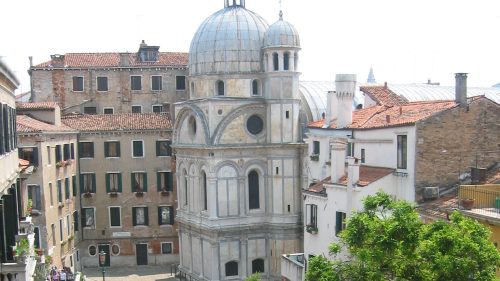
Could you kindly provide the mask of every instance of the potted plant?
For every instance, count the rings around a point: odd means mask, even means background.
[[[32,199],[28,199],[28,200],[25,213],[26,216],[30,216],[31,215],[33,210],[32,205]]]
[[[92,195],[90,191],[86,191],[84,194],[85,199],[86,198],[88,198],[92,197]]]
[[[318,228],[316,226],[312,225],[307,225],[306,227],[306,231],[312,234],[316,234],[318,232]]]
[[[29,243],[27,239],[28,238],[21,238],[19,242],[17,244],[15,249],[16,253],[16,257],[21,258],[22,261],[29,253]]]
[[[461,203],[463,208],[466,210],[471,210],[474,204],[474,199],[472,198],[463,198],[462,200],[461,198]]]
[[[169,196],[170,192],[165,188],[161,190],[161,195],[165,196]]]
[[[311,162],[312,161],[319,161],[319,155],[317,154],[314,154],[310,155]]]
[[[38,256],[42,256],[44,254],[44,250],[41,248],[36,248],[35,251],[36,252]]]

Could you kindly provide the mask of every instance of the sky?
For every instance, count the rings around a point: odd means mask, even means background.
[[[246,8],[260,14],[270,25],[278,19],[280,6],[284,13],[284,19],[294,25],[300,34],[301,46],[299,69],[302,73],[301,80],[334,81],[336,74],[343,73],[357,74],[358,81],[365,82],[372,66],[378,83],[425,83],[430,79],[443,85],[454,85],[454,72],[469,72],[468,85],[488,87],[500,82],[500,38],[498,34],[500,27],[500,0],[280,0],[255,0],[246,0]],[[119,0],[7,0],[2,3],[0,55],[22,82],[16,94],[29,90],[29,56],[33,56],[34,65],[50,60],[50,55],[77,52],[136,52],[142,39],[148,44],[159,46],[162,52],[174,51],[188,52],[191,40],[200,24],[210,15],[223,8],[224,0],[143,0],[139,1]]]

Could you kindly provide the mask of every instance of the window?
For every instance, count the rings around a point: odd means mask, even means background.
[[[337,235],[343,230],[346,228],[346,213],[342,212],[336,212],[336,227],[335,234]]]
[[[63,160],[69,160],[71,157],[70,144],[64,144],[63,147]]]
[[[255,209],[259,209],[260,207],[260,199],[259,180],[259,176],[257,172],[253,170],[248,175],[249,200],[249,208],[250,210]]]
[[[169,140],[163,140],[159,141],[156,141],[156,156],[171,156],[171,141]]]
[[[121,227],[121,208],[119,207],[109,207],[109,211],[110,227]]]
[[[262,259],[256,259],[252,261],[252,274],[256,273],[260,273],[264,272],[264,260]]]
[[[151,76],[151,89],[154,91],[161,91],[162,89],[162,76]]]
[[[28,190],[28,200],[31,200],[32,204],[32,209],[35,210],[42,210],[41,195],[41,190],[39,185],[29,185],[27,186]]]
[[[113,255],[119,255],[120,253],[120,248],[118,244],[113,244],[111,248],[111,251]]]
[[[93,158],[94,156],[94,143],[92,142],[80,142],[79,145],[79,152],[80,158]]]
[[[352,142],[348,142],[347,147],[347,156],[355,157],[354,156],[354,143]]]
[[[109,158],[112,157],[120,157],[120,142],[118,141],[107,141],[105,142],[104,143],[104,149],[105,157]]]
[[[217,80],[217,95],[220,96],[224,96],[225,94],[225,87],[224,82],[219,80],[218,82]]]
[[[79,231],[78,213],[79,212],[75,211],[73,213],[73,219],[74,231]]]
[[[84,114],[88,114],[93,115],[97,114],[97,108],[95,107],[90,106],[92,107],[84,107]]]
[[[248,118],[246,123],[247,129],[251,134],[256,135],[260,134],[263,131],[264,123],[261,117],[257,115],[252,115],[252,116]]]
[[[133,226],[147,226],[148,224],[148,208],[146,207],[134,207],[132,208],[133,222]]]
[[[159,207],[158,208],[158,224],[161,225],[173,225],[174,223],[174,218],[173,207],[171,206],[161,206]]]
[[[72,190],[73,196],[74,198],[77,194],[77,188],[76,175],[73,175],[72,178]]]
[[[103,114],[114,114],[114,108],[104,108],[103,110]]]
[[[398,135],[397,138],[397,168],[400,169],[407,169],[407,136],[405,135]]]
[[[365,149],[361,149],[361,163],[365,163]]]
[[[138,105],[134,105],[133,107],[132,105],[132,113],[142,113],[142,106]]]
[[[313,154],[318,155],[320,154],[320,142],[318,141],[313,141]]]
[[[54,204],[52,203],[54,203],[53,194],[53,188],[52,183],[49,183],[49,190],[50,204],[51,208]]]
[[[186,88],[186,77],[184,76],[176,76],[176,90],[185,90]]]
[[[57,180],[57,191],[58,199],[58,203],[61,204],[63,200],[62,199],[63,195],[62,197],[62,182],[61,180]]]
[[[38,148],[36,147],[19,147],[18,150],[18,157],[21,159],[26,160],[30,162],[30,165],[37,166],[38,166]]]
[[[73,76],[72,81],[73,79],[73,91],[75,92],[79,92],[83,91],[84,85],[84,78],[81,76]]]
[[[92,245],[90,247],[89,245],[88,251],[90,256],[95,256],[97,252],[97,250],[96,246]]]
[[[258,80],[253,80],[252,83],[252,95],[255,96],[259,96],[259,85]]]
[[[136,172],[131,174],[132,190],[132,192],[147,192],[147,174],[144,172]]]
[[[286,120],[287,119],[289,119],[289,113],[288,109],[285,113]]]
[[[81,174],[80,175],[80,185],[81,193],[95,193],[96,191],[96,183],[95,174],[93,173],[83,173]]]
[[[152,111],[155,113],[159,113],[164,112],[163,107],[163,105],[153,105],[152,107]]]
[[[289,70],[289,61],[290,55],[287,51],[285,54],[284,52],[284,70],[287,70],[285,71]]]
[[[208,202],[207,185],[207,181],[206,174],[203,170],[202,173],[202,181],[203,201],[203,210],[207,210],[208,208]]]
[[[188,205],[189,198],[188,189],[188,184],[187,171],[185,170],[183,170],[182,176],[184,191],[184,205]]]
[[[142,77],[140,76],[130,76],[131,86],[131,90],[135,91],[139,91],[142,90]]]
[[[317,205],[313,204],[306,204],[306,226],[311,227],[317,228]]]
[[[234,261],[231,261],[225,264],[225,275],[228,276],[237,276],[238,274],[238,262]]]
[[[67,236],[70,236],[71,232],[71,226],[70,215],[67,215],[66,218],[66,224],[67,232]]]
[[[62,158],[61,147],[61,145],[56,145],[55,148],[56,163],[61,162]]]
[[[36,226],[34,228],[34,233],[35,235],[34,240],[34,244],[35,248],[37,248],[41,249],[42,247],[41,248],[40,233],[40,228]]]
[[[106,77],[97,77],[97,91],[102,92],[108,91],[108,78]]]
[[[132,156],[135,157],[144,157],[144,153],[143,142],[142,140],[134,140],[133,142],[132,140],[133,152]]]
[[[63,219],[61,219],[63,218],[59,219],[59,227],[60,241],[63,241],[64,240],[63,229]]]
[[[51,165],[52,159],[51,154],[51,150],[50,146],[48,146],[46,147],[47,153],[47,164],[50,165]]]
[[[70,183],[69,178],[65,178],[65,199],[68,200],[69,200],[70,196]]]
[[[158,172],[157,175],[157,191],[173,191],[173,176],[171,172]]]
[[[106,192],[109,193],[113,193],[122,192],[122,182],[121,173],[106,173]]]
[[[170,242],[162,242],[161,245],[161,253],[164,254],[172,254],[172,243]]]
[[[278,71],[279,69],[279,58],[277,53],[273,53],[273,67],[274,71]]]
[[[82,226],[85,227],[91,227],[89,228],[95,227],[95,212],[94,208],[82,208],[82,217],[83,215]]]
[[[70,152],[71,156],[71,160],[72,158],[74,161],[75,157],[75,148],[74,143],[71,143],[70,146],[71,154]]]
[[[52,245],[55,246],[56,242],[56,234],[55,225],[53,224],[51,224],[51,229],[52,241]]]

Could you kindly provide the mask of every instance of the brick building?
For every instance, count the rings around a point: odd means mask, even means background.
[[[40,249],[43,254],[51,257],[51,263],[59,268],[65,266],[74,269],[77,260],[78,230],[77,212],[78,208],[77,177],[78,170],[76,158],[77,131],[61,123],[61,119],[59,106],[54,102],[45,102],[43,103],[17,103],[17,126],[19,158],[28,161],[26,165],[31,167],[23,172],[20,180],[23,197],[31,202],[31,214],[35,235],[35,246]]]
[[[159,52],[159,46],[149,46],[142,41],[137,52],[133,53],[68,53],[64,55],[52,55],[50,61],[30,66],[29,72],[31,77],[31,101],[35,102],[56,101],[60,106],[63,114],[74,112],[93,114],[134,113],[162,112],[173,113],[172,103],[187,99],[187,86],[185,78],[187,74],[187,53]]]
[[[177,263],[179,250],[178,237],[174,220],[176,205],[176,194],[173,173],[176,165],[172,163],[170,146],[171,142],[172,124],[168,114],[145,113],[141,114],[72,115],[63,117],[63,123],[79,131],[78,151],[80,170],[79,175],[81,211],[81,231],[80,256],[83,267],[98,266],[98,252],[103,251],[107,254],[106,263],[111,266],[160,264]]]

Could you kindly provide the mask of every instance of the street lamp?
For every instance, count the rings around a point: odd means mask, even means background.
[[[105,281],[105,268],[106,254],[102,249],[99,253],[99,265],[101,268],[103,279],[103,281]]]

